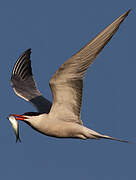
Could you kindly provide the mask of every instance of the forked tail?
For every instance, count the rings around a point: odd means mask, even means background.
[[[101,134],[91,129],[84,127],[85,133],[86,133],[86,137],[92,139],[90,138],[95,139],[103,139],[101,138],[106,139],[113,140],[126,143],[132,143],[130,141],[124,140],[123,140],[116,138],[106,135]]]
[[[101,138],[113,140],[126,143],[132,143],[130,141],[124,140],[123,140],[109,136],[105,135],[101,135],[97,137],[100,138]]]

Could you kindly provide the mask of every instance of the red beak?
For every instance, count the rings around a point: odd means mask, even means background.
[[[27,119],[24,115],[12,114],[9,116],[14,116],[16,120],[23,120]]]

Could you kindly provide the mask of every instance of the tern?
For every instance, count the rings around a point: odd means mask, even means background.
[[[19,139],[18,127],[16,123],[20,120],[28,124],[35,130],[45,135],[60,138],[79,138],[84,140],[89,139],[103,139],[101,138],[125,142],[129,142],[127,141],[116,138],[106,135],[97,132],[84,126],[80,116],[81,107],[82,101],[83,79],[88,68],[94,61],[103,48],[107,44],[118,29],[120,25],[127,16],[131,10],[128,10],[102,31],[92,40],[79,51],[66,61],[60,67],[56,72],[51,79],[49,84],[52,92],[53,101],[51,102],[42,95],[38,89],[33,76],[30,57],[31,53],[31,49],[26,50],[18,59],[15,64],[13,68],[11,79],[11,84],[15,93],[20,97],[29,102],[33,104],[36,108],[38,112],[28,112],[21,115],[15,114],[10,114],[9,119],[11,122],[15,131],[18,141]]]

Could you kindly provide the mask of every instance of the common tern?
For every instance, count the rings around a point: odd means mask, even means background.
[[[38,89],[33,76],[32,72],[30,56],[31,52],[31,49],[26,50],[19,58],[16,62],[13,69],[11,79],[11,83],[14,91],[17,95],[33,104],[36,108],[38,112],[27,112],[22,115],[14,114],[9,114],[9,119],[13,125],[17,138],[17,140],[21,140],[19,138],[18,126],[14,120],[19,121],[20,120],[26,123],[39,132],[45,135],[60,138],[70,138],[91,139],[99,139],[103,138],[113,140],[124,142],[128,142],[129,141],[119,139],[106,135],[101,134],[95,131],[84,126],[80,116],[81,107],[82,101],[83,79],[88,68],[94,61],[103,48],[107,44],[118,29],[120,25],[127,16],[131,10],[128,10],[111,24],[108,26],[101,32],[92,40],[79,51],[66,61],[60,67],[56,72],[51,79],[49,84],[52,92],[53,100],[52,102],[45,98],[43,96]]]

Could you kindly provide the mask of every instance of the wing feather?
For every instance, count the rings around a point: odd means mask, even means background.
[[[31,61],[30,59],[31,49],[28,49],[22,54],[16,62],[13,69],[11,79],[11,84],[15,93],[20,97],[30,102],[36,107],[39,112],[42,112],[49,113],[51,106],[52,105],[50,101],[43,97],[39,90],[38,90],[34,79],[32,74]]]
[[[63,64],[60,67],[56,72],[50,81],[50,86],[52,91],[53,97],[53,104],[51,109],[50,114],[59,118],[61,117],[63,120],[74,121],[81,124],[82,123],[80,119],[80,113],[82,100],[83,78],[87,69],[93,62],[97,56],[104,47],[107,44],[118,29],[120,25],[126,17],[130,11],[131,10],[129,10],[118,18],[110,25],[106,28],[100,33],[91,41],[83,48],[69,59]]]

